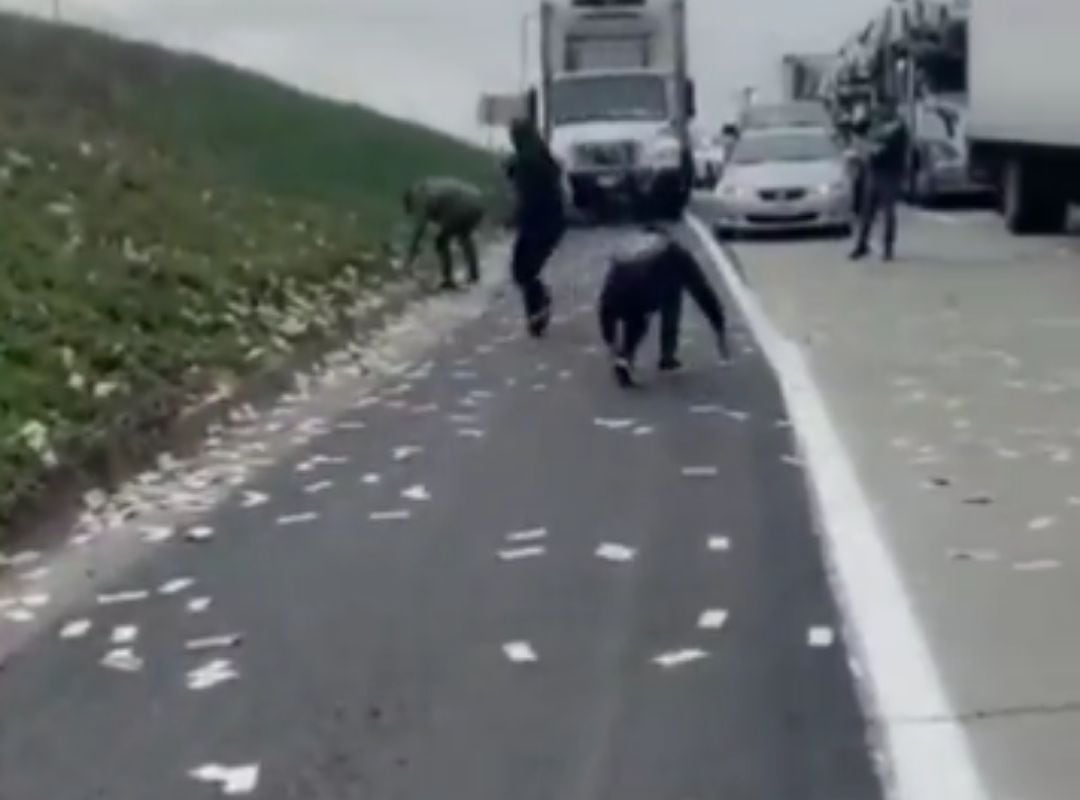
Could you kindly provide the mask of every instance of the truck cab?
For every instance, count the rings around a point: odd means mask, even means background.
[[[691,181],[693,165],[690,123],[695,111],[692,84],[687,77],[685,0],[574,0],[568,3],[545,0],[541,8],[541,81],[536,104],[545,137],[564,170],[567,194],[575,209],[586,214],[602,213],[621,201],[633,202],[660,174],[678,172]]]

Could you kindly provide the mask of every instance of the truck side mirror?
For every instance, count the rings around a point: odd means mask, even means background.
[[[739,134],[738,127],[731,123],[723,125],[721,132],[723,136],[729,139],[733,139],[737,138]]]
[[[687,79],[685,86],[685,103],[687,119],[693,119],[697,116],[696,85],[692,79]]]

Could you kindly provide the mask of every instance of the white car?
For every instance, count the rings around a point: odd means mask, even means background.
[[[713,191],[697,197],[696,208],[719,234],[761,231],[790,230],[850,232],[853,224],[853,190],[850,168],[838,141],[827,130],[812,128],[774,128],[744,133],[735,145],[726,162],[721,179]]]

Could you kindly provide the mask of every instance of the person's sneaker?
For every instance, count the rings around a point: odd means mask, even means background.
[[[452,280],[445,280],[440,283],[439,287],[440,291],[444,291],[449,292],[456,291],[458,288],[457,284]]]
[[[856,261],[860,260],[866,257],[869,253],[869,248],[865,247],[856,247],[851,253],[849,257],[851,260]]]
[[[635,386],[635,382],[633,372],[633,368],[629,361],[620,357],[613,362],[613,373],[618,384],[623,388],[630,388]]]
[[[884,251],[882,256],[882,260],[886,262],[890,262],[894,261],[894,253],[892,248],[889,248]]]
[[[546,333],[550,325],[552,314],[552,307],[550,301],[542,309],[531,316],[528,321],[528,328],[530,335],[534,338],[542,338]]]
[[[721,364],[729,364],[732,360],[730,346],[726,335],[721,335],[717,337],[717,348]]]
[[[683,366],[682,362],[677,357],[671,356],[665,356],[660,359],[658,367],[661,372],[675,372],[681,370]]]
[[[481,278],[479,273],[471,273],[469,276],[469,280],[471,284],[477,284],[480,282]]]

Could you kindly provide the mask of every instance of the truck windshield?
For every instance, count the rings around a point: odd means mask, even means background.
[[[558,124],[598,121],[614,121],[629,120],[662,121],[669,117],[668,101],[665,80],[659,75],[605,75],[603,76],[580,77],[556,82],[553,87],[551,109],[553,121]]]

